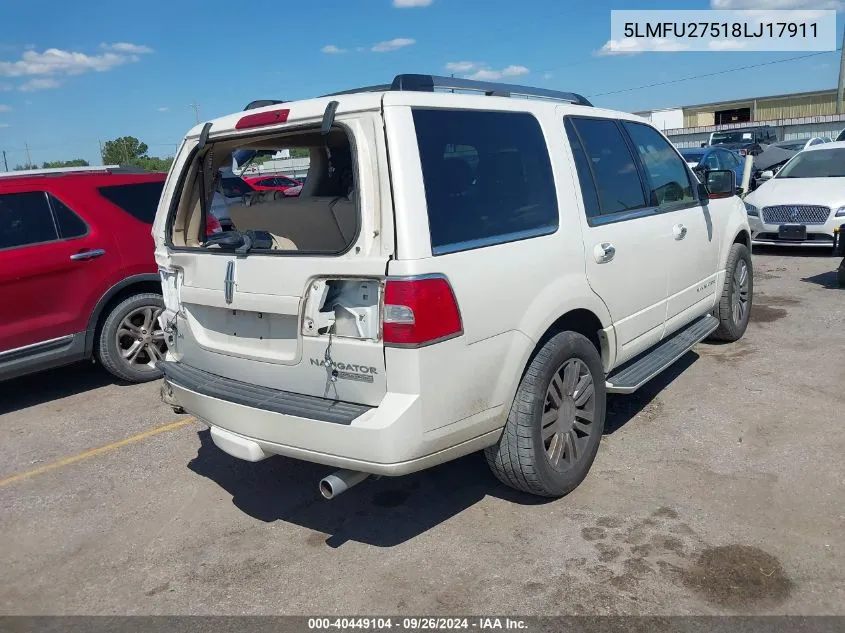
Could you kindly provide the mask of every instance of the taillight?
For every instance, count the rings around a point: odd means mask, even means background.
[[[383,326],[383,338],[386,345],[405,347],[418,347],[431,344],[461,335],[463,331],[459,309],[453,291],[447,280],[441,276],[427,276],[418,278],[400,279],[388,279],[385,286]]]
[[[222,232],[222,226],[215,216],[208,214],[206,217],[206,237],[216,233]]]
[[[283,123],[287,121],[290,111],[289,109],[280,109],[257,113],[242,117],[235,125],[235,129],[244,129],[270,125],[278,123]]]

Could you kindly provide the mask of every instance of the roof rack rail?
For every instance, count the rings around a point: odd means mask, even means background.
[[[380,85],[375,85],[341,91],[323,95],[324,97],[345,95],[370,92],[379,92],[392,90],[392,84],[382,84]]]
[[[34,176],[64,175],[70,173],[142,173],[146,171],[142,168],[134,165],[106,165],[102,166],[89,166],[39,169],[8,171],[0,173],[0,178],[7,177]]]
[[[396,76],[391,84],[365,87],[333,93],[325,96],[334,96],[366,92],[387,91],[404,91],[433,92],[437,90],[455,90],[481,92],[488,96],[517,97],[533,97],[551,100],[563,101],[579,105],[593,107],[591,103],[584,97],[576,93],[551,90],[520,85],[478,81],[459,78],[432,75],[410,74],[401,74]]]

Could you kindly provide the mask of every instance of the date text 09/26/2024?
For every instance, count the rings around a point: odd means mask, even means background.
[[[440,630],[527,630],[528,626],[524,620],[511,618],[479,617],[468,618],[462,617],[453,618],[443,617],[403,617],[399,618],[383,617],[353,617],[349,618],[308,618],[308,629],[318,631],[390,631],[395,629],[399,631]]]

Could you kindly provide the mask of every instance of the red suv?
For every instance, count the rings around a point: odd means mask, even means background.
[[[160,377],[154,363],[166,353],[164,336],[157,319],[163,308],[160,279],[155,261],[151,226],[167,175],[110,168],[88,170],[0,175],[0,294],[3,304],[0,319],[0,380],[88,358],[98,359],[107,370],[124,381],[141,382]]]

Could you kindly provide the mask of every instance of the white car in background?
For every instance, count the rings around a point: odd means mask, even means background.
[[[797,139],[781,141],[771,144],[770,146],[797,152],[818,145],[824,144],[830,142],[828,139],[820,137],[813,137],[806,139]]]
[[[768,180],[745,199],[753,243],[768,244],[834,247],[834,231],[845,224],[845,142],[832,142],[810,147],[798,153],[784,165],[776,175],[764,172],[762,176]]]

